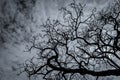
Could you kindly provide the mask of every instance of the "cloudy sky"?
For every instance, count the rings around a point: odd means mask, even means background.
[[[25,47],[28,43],[30,38],[33,34],[32,35],[28,29],[28,31],[27,33],[22,33],[22,31],[18,31],[20,36],[12,37],[9,33],[9,35],[6,32],[8,31],[3,32],[6,34],[5,36],[3,36],[5,34],[1,33],[3,29],[1,25],[0,39],[2,35],[2,37],[5,37],[6,41],[5,42],[1,41],[0,42],[0,80],[28,80],[28,79],[25,74],[21,74],[20,76],[17,76],[18,71],[19,72],[18,68],[19,64],[25,63],[24,62],[25,60],[33,56],[34,54],[35,53],[31,53],[25,52]],[[31,27],[31,28],[35,34],[36,33],[40,31],[37,29],[41,24],[43,22],[49,17],[54,19],[58,19],[60,14],[58,10],[59,9],[64,6],[66,6],[73,0],[35,0],[37,1],[33,8],[29,7],[32,9],[28,10],[30,12],[33,17],[32,16],[32,21],[26,19],[24,14],[24,17],[20,12],[17,18],[15,19],[19,20],[17,21],[24,25],[28,27],[27,28]],[[7,20],[6,16],[10,11],[10,14],[15,13],[16,9],[16,7],[14,1],[20,1],[18,0],[0,0],[0,18],[6,18]],[[78,0],[82,3],[88,4],[86,6],[86,13],[89,13],[89,10],[91,10],[95,7],[99,10],[103,8],[108,5],[108,3],[112,0]],[[5,7],[5,11],[4,13],[8,13],[5,15],[3,15],[3,11],[1,10],[4,9]],[[119,80],[119,78],[113,78],[115,79],[110,79],[113,80]],[[2,5],[6,3],[6,6],[2,6]],[[13,35],[16,33],[10,33]],[[26,39],[26,41],[25,41],[21,39]],[[11,28],[13,26],[10,26],[10,30]],[[27,36],[27,37],[25,36],[26,34]],[[17,37],[17,39],[15,38]],[[1,38],[0,40],[2,40]],[[34,26],[36,27],[33,27]]]

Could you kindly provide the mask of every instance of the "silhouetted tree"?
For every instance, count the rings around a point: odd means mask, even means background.
[[[34,49],[38,50],[36,60],[33,60],[36,58],[33,58],[29,61],[25,63],[24,67],[24,71],[28,72],[29,77],[35,75],[43,75],[43,78],[46,79],[50,77],[51,77],[62,80],[79,80],[82,78],[88,79],[90,77],[84,77],[89,75],[98,77],[96,79],[101,76],[109,76],[111,75],[116,76],[120,76],[120,62],[119,64],[120,56],[120,52],[119,54],[120,48],[120,14],[120,2],[119,0],[117,1],[113,4],[109,6],[109,10],[108,8],[101,10],[103,11],[95,12],[95,8],[93,10],[89,16],[85,16],[84,12],[84,8],[85,6],[81,4],[76,2],[73,0],[73,4],[72,2],[67,8],[62,8],[63,16],[64,21],[48,19],[42,26],[44,29],[42,33],[44,34],[33,37],[33,38],[32,42],[31,40],[32,46],[27,49],[30,51]]]

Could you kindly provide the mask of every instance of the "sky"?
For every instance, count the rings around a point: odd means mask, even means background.
[[[64,6],[66,6],[72,1],[70,0],[37,0],[36,4],[35,5],[30,11],[32,14],[33,18],[33,22],[26,20],[26,18],[21,14],[18,15],[17,20],[21,22],[20,23],[28,27],[27,28],[28,30],[30,26],[34,33],[35,34],[31,34],[29,30],[27,31],[29,32],[25,33],[18,31],[19,32],[19,36],[17,36],[17,39],[13,37],[9,36],[6,37],[7,41],[5,42],[1,42],[0,40],[0,80],[28,80],[28,79],[25,74],[21,74],[20,76],[16,75],[20,72],[19,71],[18,69],[20,64],[24,63],[26,59],[30,59],[29,58],[35,55],[35,53],[33,52],[31,53],[25,52],[25,48],[28,43],[29,45],[29,41],[30,37],[39,32],[40,32],[41,28],[39,27],[43,21],[44,22],[47,18],[58,19],[60,14],[59,9]],[[85,14],[89,13],[88,14],[91,12],[88,10],[92,10],[95,6],[97,9],[98,10],[102,9],[106,6],[107,6],[110,1],[113,1],[111,0],[78,0],[82,3],[88,4],[86,6]],[[13,14],[16,9],[16,6],[14,6],[14,1],[16,0],[1,0],[0,5],[0,18],[1,17],[5,18],[3,14],[2,13],[3,5],[5,1],[7,3],[12,7],[5,7],[7,13],[7,10],[10,10],[11,14],[12,12]],[[119,80],[119,77],[115,77],[108,80]],[[26,39],[26,41],[21,40],[23,39]],[[41,76],[39,79],[40,80],[42,80]],[[2,26],[0,26],[1,27],[0,29],[2,30]],[[18,41],[18,42],[16,45],[15,43]],[[14,35],[13,33],[10,34]],[[10,29],[12,27],[11,25]],[[3,35],[4,34],[0,35],[3,36]],[[27,36],[27,37],[25,36],[26,34]],[[40,29],[37,29],[38,28]]]

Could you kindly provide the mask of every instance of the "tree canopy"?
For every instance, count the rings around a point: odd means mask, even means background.
[[[46,79],[55,77],[56,80],[78,80],[87,75],[96,76],[97,78],[103,76],[112,76],[110,75],[116,76],[120,76],[120,62],[119,64],[120,58],[120,1],[118,0],[114,3],[106,8],[101,10],[101,11],[96,12],[96,8],[91,11],[89,16],[86,16],[84,10],[85,5],[84,5],[73,0],[73,2],[72,3],[68,5],[68,7],[61,8],[61,10],[63,14],[63,20],[65,21],[57,20],[47,19],[47,21],[40,26],[44,28],[44,29],[40,35],[34,36],[31,42],[33,46],[27,47],[28,51],[35,49],[38,51],[36,61],[32,58],[29,62],[28,64],[27,61],[24,65],[24,71],[28,73],[29,77],[33,76],[34,75],[43,75],[43,78]]]

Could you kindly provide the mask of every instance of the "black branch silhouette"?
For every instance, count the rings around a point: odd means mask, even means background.
[[[109,6],[109,9],[104,9],[98,12],[96,12],[96,8],[92,10],[90,15],[89,16],[85,16],[84,10],[85,5],[78,3],[73,0],[73,3],[69,4],[70,5],[66,8],[60,8],[63,13],[63,17],[64,23],[59,20],[53,20],[49,19],[44,23],[42,25],[43,29],[44,27],[43,33],[44,35],[34,37],[32,41],[32,46],[27,50],[31,51],[32,49],[36,49],[39,51],[37,61],[39,62],[35,62],[32,58],[29,62],[31,63],[25,63],[24,67],[24,71],[28,73],[29,77],[35,75],[44,75],[42,78],[47,79],[54,76],[58,80],[75,80],[74,76],[83,76],[88,75],[97,76],[96,80],[100,76],[109,76],[111,75],[116,76],[120,76],[120,62],[119,64],[120,58],[119,52],[120,50],[120,1],[116,1],[114,4]],[[40,39],[37,38],[42,38],[43,40],[42,42]]]

